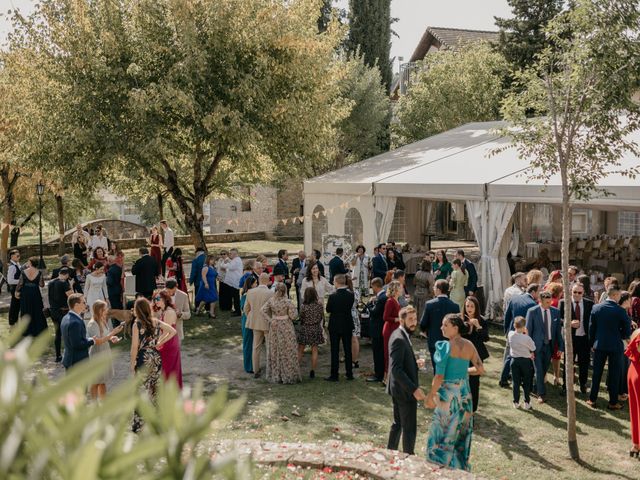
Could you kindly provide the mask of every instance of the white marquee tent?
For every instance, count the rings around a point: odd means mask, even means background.
[[[552,178],[546,186],[540,181],[529,179],[531,172],[528,161],[519,157],[515,148],[509,148],[494,155],[489,154],[497,147],[504,147],[510,140],[498,137],[496,130],[505,126],[504,122],[469,123],[460,127],[306,181],[304,185],[305,212],[310,220],[305,222],[305,249],[311,249],[314,219],[326,217],[327,234],[344,235],[346,210],[356,207],[362,218],[364,244],[370,249],[376,244],[388,239],[397,199],[403,197],[440,201],[465,202],[470,221],[481,252],[480,277],[485,286],[488,303],[501,301],[505,280],[508,274],[506,258],[511,240],[511,222],[517,203],[530,203],[561,204],[560,178]],[[600,184],[611,196],[602,195],[588,202],[590,208],[640,210],[640,179],[634,179],[617,174],[610,174]],[[640,167],[640,159],[629,155],[622,159],[622,168]],[[640,130],[634,133],[634,140],[640,145]],[[428,219],[432,212],[428,209],[423,213]]]

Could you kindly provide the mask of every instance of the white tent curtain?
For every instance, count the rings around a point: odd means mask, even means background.
[[[386,197],[376,196],[375,199],[376,221],[376,231],[377,237],[376,244],[382,243],[388,240],[394,218],[394,215],[397,201],[397,197]]]
[[[422,216],[424,223],[423,233],[428,233],[435,211],[435,202],[430,201],[426,200],[422,200]]]
[[[487,312],[489,316],[495,317],[494,312],[497,308],[501,308],[503,294],[509,270],[506,258],[511,242],[512,217],[516,207],[516,203],[477,201],[466,201],[469,218],[481,252],[480,270],[480,279],[483,285],[487,303]]]

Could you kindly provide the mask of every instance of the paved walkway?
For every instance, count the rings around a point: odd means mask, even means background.
[[[411,456],[400,452],[374,447],[368,444],[363,444],[335,441],[314,444],[310,443],[285,443],[263,442],[259,440],[223,441],[213,445],[213,458],[222,457],[231,452],[250,456],[252,461],[261,467],[284,467],[293,472],[299,471],[303,476],[310,469],[321,470],[324,474],[343,472],[361,475],[368,479],[381,480],[448,479],[471,480],[478,478],[470,473],[458,470],[451,470],[426,461],[418,456]]]

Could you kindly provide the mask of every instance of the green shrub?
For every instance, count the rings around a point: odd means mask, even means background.
[[[99,479],[202,479],[215,477],[232,478],[249,478],[251,470],[247,462],[234,456],[212,461],[205,442],[208,437],[237,415],[243,406],[244,398],[228,402],[226,388],[220,388],[210,399],[205,399],[201,385],[180,392],[174,381],[160,384],[156,406],[140,389],[141,379],[137,377],[126,381],[111,391],[101,403],[87,402],[85,391],[109,366],[110,359],[103,357],[81,363],[55,382],[49,380],[43,372],[38,373],[35,364],[48,347],[50,335],[45,334],[36,339],[21,339],[22,325],[14,329],[7,340],[0,339],[0,479],[40,479],[44,478],[82,480]],[[134,408],[140,411],[146,423],[140,435],[133,434],[130,427]]]

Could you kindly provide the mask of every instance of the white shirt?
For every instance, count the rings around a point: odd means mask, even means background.
[[[550,341],[552,337],[551,332],[551,327],[552,319],[550,313],[550,309],[545,309],[541,307],[543,322],[543,326],[546,318],[548,321],[548,330],[547,334]]]
[[[98,247],[102,247],[105,251],[106,254],[108,250],[108,240],[106,236],[102,236],[94,235],[91,239],[89,246],[90,246],[91,250],[94,250],[98,248]]]
[[[579,302],[573,302],[573,300],[572,301],[574,309],[575,309],[576,304],[579,305],[580,314],[580,318],[577,319],[580,321],[580,325],[577,329],[575,335],[577,336],[581,336],[581,337],[586,335],[586,332],[584,328],[584,303],[581,299]]]
[[[19,272],[20,270],[20,265],[12,261],[11,260],[9,267],[8,266],[7,278],[6,278],[8,285],[18,285],[20,277],[20,275],[17,275],[18,279],[15,279],[16,275],[16,268]]]
[[[503,302],[503,308],[505,312],[511,299],[515,296],[521,295],[521,294],[525,293],[522,288],[517,285],[518,284],[514,284],[507,288],[504,293]]]
[[[163,241],[165,250],[167,250],[174,247],[174,234],[171,228],[167,227],[164,231],[164,237]]]
[[[242,276],[243,270],[243,264],[241,258],[237,256],[226,265],[226,272],[224,276],[224,283],[234,288],[234,289],[238,289],[240,280]]]

